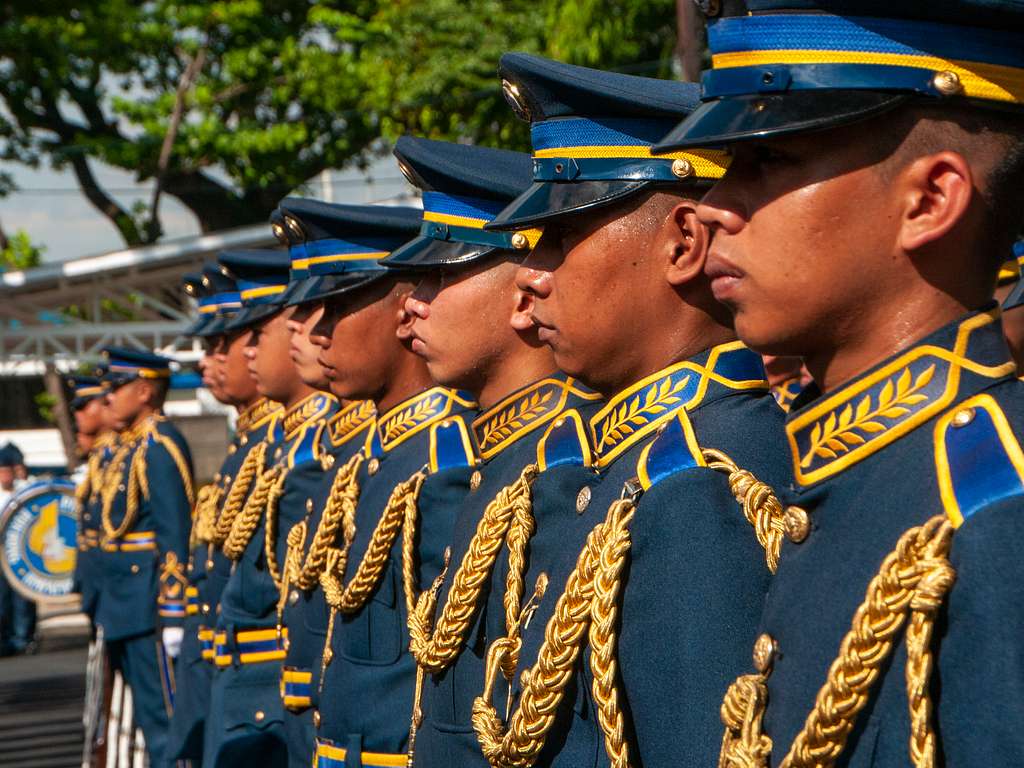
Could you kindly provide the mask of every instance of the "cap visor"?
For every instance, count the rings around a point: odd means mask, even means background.
[[[405,271],[421,271],[446,266],[466,265],[486,258],[505,249],[489,245],[435,239],[431,237],[420,236],[405,244],[378,262],[393,272]]]
[[[369,272],[352,273],[341,275],[327,275],[317,278],[322,281],[318,288],[316,299],[337,298],[371,285],[388,275],[384,270]]]
[[[275,314],[284,308],[277,304],[266,304],[264,305],[257,305],[244,308],[226,321],[223,328],[223,332],[237,331],[246,328]]]
[[[531,227],[615,202],[645,187],[650,181],[612,180],[607,181],[559,182],[536,182],[498,214],[496,218],[484,226],[488,230],[510,230]]]
[[[201,336],[210,323],[213,319],[213,315],[205,314],[207,315],[200,315],[184,330],[184,335],[189,337],[196,336]]]
[[[822,130],[858,122],[893,109],[909,100],[909,95],[872,91],[820,89],[771,94],[754,94],[725,97],[703,103],[652,149],[657,153],[697,147],[713,148],[747,140]]]
[[[219,335],[225,332],[225,326],[228,321],[237,315],[238,312],[229,314],[218,314],[212,317],[205,327],[196,335],[202,338],[207,338]]]
[[[315,277],[307,277],[290,284],[282,297],[282,304],[285,306],[293,306],[310,301],[316,300],[315,290],[321,278]]]

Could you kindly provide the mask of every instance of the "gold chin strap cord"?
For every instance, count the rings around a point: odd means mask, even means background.
[[[929,686],[933,662],[930,646],[936,615],[954,581],[955,571],[948,559],[953,529],[944,513],[904,533],[867,588],[865,599],[857,610],[812,710],[781,764],[782,768],[831,767],[841,754],[858,715],[870,698],[871,691],[892,651],[898,633],[910,617],[905,637],[907,649],[906,686],[911,723],[909,754],[916,768],[932,768],[935,764],[935,742]],[[742,676],[730,686],[720,712],[726,728],[719,763],[720,768],[762,768],[767,766],[773,743],[762,733],[761,723],[767,704],[767,669],[763,674]]]

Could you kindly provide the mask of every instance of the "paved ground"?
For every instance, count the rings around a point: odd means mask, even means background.
[[[39,653],[29,656],[0,658],[0,768],[77,768],[81,766],[83,732],[81,719],[84,699],[87,652],[86,637],[78,630],[44,634]]]

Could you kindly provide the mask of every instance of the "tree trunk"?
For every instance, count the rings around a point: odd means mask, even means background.
[[[67,469],[69,473],[74,470],[78,463],[78,457],[69,406],[66,400],[61,376],[52,363],[48,363],[45,368],[44,375],[44,382],[47,392],[54,400],[54,414],[56,422],[67,458]]]

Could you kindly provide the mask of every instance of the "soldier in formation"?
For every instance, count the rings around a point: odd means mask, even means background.
[[[403,136],[394,147],[398,167],[422,194],[422,210],[284,198],[268,223],[281,248],[226,252],[183,282],[198,304],[203,381],[216,399],[238,411],[233,438],[218,474],[193,495],[188,450],[160,412],[170,363],[151,354],[113,349],[102,381],[80,380],[74,403],[88,460],[81,487],[78,579],[85,604],[131,689],[152,764],[307,766],[634,766],[1015,765],[1024,762],[1018,538],[1024,494],[1024,457],[1017,436],[1024,400],[994,295],[1024,211],[1024,12],[1019,3],[985,0],[901,6],[869,0],[705,2],[712,65],[701,86],[616,74],[511,52],[500,59],[499,81],[513,112],[530,125],[531,155]],[[997,297],[1007,313],[1023,303],[1016,257]],[[177,692],[171,712],[171,658],[176,657]]]

